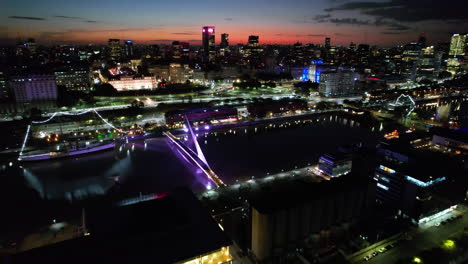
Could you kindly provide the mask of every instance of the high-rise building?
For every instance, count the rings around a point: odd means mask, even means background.
[[[180,42],[178,41],[173,41],[172,44],[172,58],[175,59],[180,59],[181,57],[181,53]]]
[[[221,48],[225,48],[229,46],[229,34],[225,33],[224,33],[222,34],[221,35],[221,41],[220,46]]]
[[[355,90],[356,82],[359,78],[359,74],[355,72],[348,70],[339,70],[337,71],[330,71],[322,72],[320,75],[319,93],[323,96],[330,97],[343,97],[347,96],[354,95],[356,91]]]
[[[209,62],[214,61],[216,53],[215,46],[215,27],[213,26],[204,26],[202,29],[202,35],[203,55],[203,59],[205,62]]]
[[[355,51],[356,49],[356,44],[352,42],[351,42],[349,46],[349,49]]]
[[[64,68],[56,71],[54,73],[57,85],[65,86],[67,91],[85,91],[89,90],[90,86],[90,80],[89,69],[81,68]]]
[[[132,40],[124,40],[124,54],[127,59],[129,59],[133,58],[134,55],[133,42]]]
[[[110,57],[115,60],[119,60],[121,57],[121,52],[120,39],[109,39],[108,42],[108,46],[110,50]]]
[[[451,39],[449,52],[449,56],[461,56],[465,55],[465,52],[466,44],[468,40],[468,34],[454,34]]]
[[[184,59],[189,59],[190,55],[190,44],[187,42],[180,42],[180,47],[181,57]]]
[[[247,46],[252,47],[257,47],[259,43],[259,36],[251,35],[248,37],[248,41]]]
[[[326,39],[325,37],[325,48],[329,49],[331,46],[331,40],[328,36]]]
[[[16,76],[11,78],[10,85],[15,96],[16,102],[21,103],[39,101],[51,101],[57,99],[57,88],[55,79],[55,75],[24,75],[22,76]]]

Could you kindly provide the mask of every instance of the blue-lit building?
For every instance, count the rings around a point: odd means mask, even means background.
[[[342,152],[335,153],[330,153],[322,155],[319,159],[318,168],[321,172],[331,177],[338,177],[346,174],[351,172],[352,164],[352,158],[350,154]]]
[[[378,202],[395,210],[396,215],[410,219],[417,224],[422,224],[428,221],[434,215],[452,206],[452,205],[447,199],[440,199],[438,195],[434,195],[434,190],[447,182],[447,176],[441,166],[436,162],[406,146],[392,143],[382,143],[378,145],[377,153],[378,155],[378,164],[375,170],[374,179],[376,182],[376,198]]]

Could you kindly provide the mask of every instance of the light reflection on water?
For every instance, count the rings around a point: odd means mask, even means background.
[[[121,192],[134,194],[167,192],[179,186],[187,186],[196,192],[204,190],[211,182],[202,171],[188,162],[184,156],[164,138],[155,138],[131,142],[113,151],[108,151],[75,158],[56,160],[24,165],[23,176],[28,184],[44,199],[58,199],[77,200],[107,193],[115,184],[115,177],[118,176]],[[361,128],[359,122],[334,115],[321,117],[308,121],[294,121],[251,127],[244,127],[222,131],[208,132],[199,135],[198,140],[211,167],[225,183],[231,184],[246,177],[265,177],[267,172],[272,173],[284,169],[311,164],[323,153],[335,151],[337,147],[344,144],[362,142],[373,142],[376,136],[367,129]],[[191,139],[187,139],[187,145],[192,146]]]

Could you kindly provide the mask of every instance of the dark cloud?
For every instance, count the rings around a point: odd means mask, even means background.
[[[57,18],[70,19],[81,19],[83,18],[71,16],[59,15],[58,15],[53,17]]]
[[[305,36],[312,37],[326,37],[326,35],[324,34],[308,34]]]
[[[361,20],[354,18],[331,18],[333,19],[329,19],[328,22],[333,23],[339,25],[343,24],[348,25],[370,25],[370,22],[367,20]]]
[[[46,20],[45,18],[37,17],[20,16],[10,16],[7,18],[15,19],[26,20],[30,20],[41,21]]]
[[[167,39],[154,39],[150,41],[164,42],[168,42],[173,41],[175,40]]]
[[[92,20],[85,20],[86,23],[98,23],[98,21]]]
[[[468,20],[468,16],[466,12],[466,0],[448,0],[442,1],[436,0],[432,1],[424,0],[391,0],[388,2],[351,2],[340,5],[336,7],[325,9],[325,11],[330,12],[340,10],[357,10],[364,14],[382,18],[392,19],[403,22],[416,22],[432,20],[446,20],[450,19],[461,20]]]
[[[224,18],[225,21],[233,21],[233,18],[227,17],[229,18]]]

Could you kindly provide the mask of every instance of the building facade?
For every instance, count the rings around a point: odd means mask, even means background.
[[[319,92],[321,96],[330,97],[344,97],[354,95],[356,94],[355,88],[356,82],[359,78],[359,74],[352,71],[346,70],[340,70],[336,71],[331,71],[321,72],[320,77]]]
[[[203,54],[203,58],[205,62],[210,62],[214,61],[216,56],[215,41],[215,27],[213,26],[206,26],[202,28],[202,36]]]
[[[109,85],[110,84],[118,91],[127,91],[134,90],[149,89],[153,89],[157,87],[157,84],[156,79],[152,76],[135,77],[131,76],[123,76],[118,80],[113,80],[109,81]]]
[[[54,73],[57,85],[66,87],[66,90],[71,91],[89,91],[90,87],[90,74],[88,69],[81,68],[69,68],[55,71]]]
[[[57,99],[57,87],[54,75],[26,75],[22,76],[16,76],[11,78],[10,85],[15,97],[16,103],[24,103],[38,101],[51,101]]]

